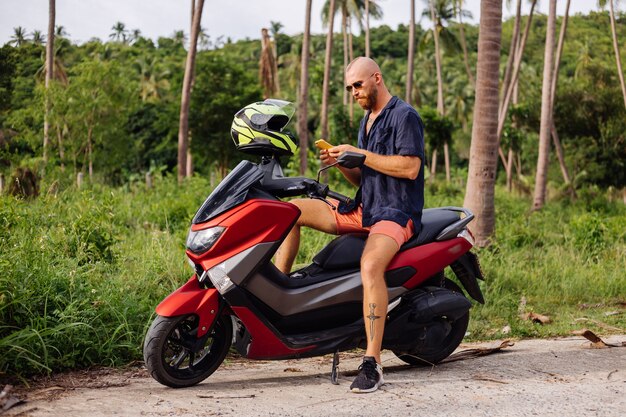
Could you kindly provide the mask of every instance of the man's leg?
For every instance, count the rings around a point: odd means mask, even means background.
[[[276,253],[275,264],[277,268],[286,274],[290,272],[294,261],[298,253],[300,242],[300,230],[301,226],[306,226],[316,230],[332,234],[337,234],[337,226],[335,216],[330,206],[321,200],[311,199],[296,199],[289,202],[295,205],[301,210],[301,214],[296,223]]]
[[[359,373],[350,387],[351,391],[358,393],[366,393],[375,391],[384,383],[381,362],[381,350],[388,304],[388,295],[386,283],[384,279],[384,273],[388,265],[399,249],[400,245],[394,238],[384,234],[369,234],[361,260],[361,274],[364,294],[363,303],[363,311],[367,341],[367,348],[363,362],[359,369]]]
[[[375,357],[377,364],[381,362],[380,355],[388,303],[388,293],[384,275],[385,270],[399,249],[397,242],[389,236],[381,234],[373,234],[368,237],[361,261],[361,273],[364,293],[363,308],[367,340],[367,347],[365,355]]]

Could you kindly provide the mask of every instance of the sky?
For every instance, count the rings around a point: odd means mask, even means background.
[[[155,40],[161,36],[171,36],[177,29],[189,32],[191,0],[56,0],[56,25],[63,26],[73,43],[82,43],[94,37],[104,40],[108,39],[116,22],[123,22],[128,30],[139,29],[143,36]],[[269,27],[271,20],[283,24],[282,32],[292,36],[303,31],[306,0],[205,0],[201,26],[214,42],[220,37],[224,40],[230,38],[234,41],[247,38],[259,39],[261,27]],[[9,41],[14,32],[13,28],[22,26],[30,35],[35,29],[47,34],[48,0],[0,0],[0,46]],[[395,30],[400,23],[408,24],[411,5],[408,0],[378,0],[384,14],[383,20],[369,20],[372,28],[386,23]],[[311,29],[314,34],[325,32],[321,22],[321,9],[325,0],[313,0]],[[586,13],[596,8],[596,0],[572,0],[569,14]],[[474,19],[467,19],[471,23],[478,23],[480,14],[480,0],[465,0],[464,8],[472,13]],[[416,18],[418,21],[425,6],[424,0],[416,0]],[[515,1],[509,11],[504,0],[503,17],[509,17],[514,13]],[[539,12],[547,13],[549,1],[543,0],[540,4]],[[561,0],[556,14],[563,15],[565,1]],[[525,0],[523,12],[528,13],[529,7]],[[340,18],[338,17],[334,26],[339,30]],[[428,24],[425,18],[421,25]]]

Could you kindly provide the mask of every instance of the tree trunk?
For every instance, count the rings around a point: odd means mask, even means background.
[[[370,48],[370,34],[369,15],[370,17],[369,10],[369,0],[365,0],[365,20],[366,24],[365,33],[365,56],[369,58],[371,53]],[[335,0],[331,0],[332,3]]]
[[[432,153],[431,162],[431,171],[429,181],[432,184],[435,180],[436,175],[437,159],[437,149],[434,149]]]
[[[465,67],[468,78],[474,89],[476,88],[476,84],[474,76],[469,64],[469,60],[468,55],[466,38],[464,28],[464,24],[462,20],[462,0],[459,3],[459,21],[460,39],[463,52],[464,62]]]
[[[89,179],[91,183],[93,179],[93,166],[92,147],[93,125],[90,125],[88,129],[87,154],[88,152],[88,169]]]
[[[618,78],[619,78],[625,106],[626,108],[626,86],[622,69],[620,54],[619,50],[619,46],[617,38],[616,26],[614,13],[613,0],[609,0],[610,10],[610,16],[612,35],[614,51],[615,51],[616,62],[618,73]]]
[[[517,48],[519,41],[520,34],[521,12],[521,0],[517,0],[516,13],[513,32],[511,38],[510,46],[504,78],[502,84],[501,99],[501,103],[503,103],[508,87],[511,81],[511,75],[516,55]]]
[[[468,178],[464,202],[464,206],[469,208],[476,216],[472,230],[475,237],[477,246],[483,247],[488,245],[495,232],[495,205],[494,196],[497,162],[498,142],[497,131],[499,95],[498,89],[502,14],[502,0],[482,0],[481,5],[478,46],[477,75],[476,81],[477,85],[473,121]]]
[[[308,89],[309,67],[310,30],[311,24],[311,18],[312,0],[307,0],[306,4],[305,19],[305,29],[303,35],[301,65],[300,92],[298,106],[298,131],[300,143],[300,174],[304,175],[307,169],[307,157],[309,141],[307,117],[308,107]]]
[[[446,181],[449,183],[451,180],[450,159],[449,154],[449,146],[447,141],[445,142],[444,143],[444,160],[446,175]]]
[[[516,55],[513,68],[513,73],[502,103],[499,108],[498,127],[497,133],[498,141],[501,136],[508,110],[509,105],[515,88],[514,88],[517,83],[522,57],[530,30],[534,9],[536,5],[536,0],[534,0],[532,4],[523,36],[520,45],[516,50]]]
[[[186,175],[187,163],[188,138],[189,126],[189,113],[191,94],[191,86],[195,63],[197,43],[200,27],[201,18],[204,0],[197,0],[197,4],[194,13],[193,23],[191,28],[190,43],[186,61],[181,98],[181,106],[179,122],[178,145],[178,182],[181,184]]]
[[[329,101],[330,75],[332,54],[333,38],[333,28],[335,9],[335,0],[330,0],[328,30],[326,42],[326,49],[322,96],[321,117],[321,137],[328,140],[328,113]]]
[[[65,162],[64,153],[64,149],[62,135],[61,129],[58,125],[57,128],[57,136],[59,151],[59,157],[61,166],[61,170],[64,171],[65,169],[65,165],[64,160]]]
[[[553,76],[551,91],[551,103],[552,109],[550,113],[553,120],[554,109],[560,62],[568,23],[568,16],[570,5],[570,0],[567,0],[566,6],[563,19],[560,30],[559,38],[556,51],[556,55],[553,73],[552,78]],[[570,196],[574,199],[576,198],[576,193],[570,178],[569,172],[565,162],[563,149],[560,141],[555,123],[552,119],[551,128],[551,135],[561,170],[565,182],[569,189]]]
[[[551,99],[552,79],[554,64],[555,40],[556,14],[556,0],[550,0],[545,46],[542,94],[542,103],[539,142],[539,148],[533,205],[532,210],[539,210],[545,205],[548,168],[549,164],[550,141],[552,118],[552,108]]]
[[[415,0],[410,0],[410,11],[409,36],[407,67],[406,85],[405,96],[405,101],[410,105],[412,105],[413,77],[414,77],[415,33]]]
[[[186,161],[186,177],[190,177],[193,176],[193,162],[191,150],[191,142],[192,138],[191,133],[188,138],[188,143]]]
[[[439,42],[439,36],[434,6],[434,0],[430,0],[429,2],[431,18],[433,25],[433,35],[435,47],[435,58],[438,88],[437,101],[437,109],[440,116],[445,116],[445,112],[443,92],[443,82],[441,58],[441,52]],[[446,173],[446,178],[449,182],[450,175],[449,166],[450,168],[448,152],[445,151],[448,145],[446,140],[444,143],[444,154]]]
[[[343,68],[346,68],[349,62],[348,60],[349,56],[348,40],[347,23],[347,19],[348,13],[346,4],[344,3],[342,6],[342,26],[343,48],[343,60],[344,64]],[[344,87],[343,92],[343,105],[346,106],[348,105],[349,96],[348,92]],[[345,78],[345,71],[344,74],[344,84],[346,83]]]
[[[538,1],[533,0],[528,18],[522,38],[519,44],[516,48],[516,51],[510,83],[508,84],[502,101],[499,107],[498,118],[497,138],[499,143],[506,119],[510,102],[514,94],[516,93],[519,73],[521,66],[521,62],[526,43],[530,30],[534,9]],[[499,152],[502,163],[506,168],[506,160],[502,150],[499,146]]]
[[[262,27],[261,32],[261,54],[259,64],[259,78],[264,91],[264,97],[265,99],[273,97],[277,94],[278,90],[277,85],[277,79],[275,69],[276,68],[275,64],[273,48],[268,29]]]
[[[49,135],[50,125],[49,119],[50,113],[50,103],[49,92],[50,82],[53,78],[54,74],[54,41],[55,17],[56,13],[55,0],[49,0],[48,34],[46,48],[46,64],[45,87],[46,91],[45,100],[44,127],[43,150],[43,155],[44,165],[46,165],[48,160]]]
[[[348,30],[349,46],[349,58],[348,62],[352,62],[354,59],[353,36],[352,29],[352,19],[350,15],[348,15],[348,22],[347,26]],[[349,118],[350,128],[352,128],[354,120],[354,99],[350,96],[348,100],[349,114]]]
[[[506,172],[506,181],[507,191],[510,192],[512,191],[512,172],[514,156],[514,153],[511,147],[510,147],[508,151],[507,165],[505,166]]]
[[[445,112],[443,96],[443,86],[442,73],[440,53],[439,40],[439,36],[437,26],[437,21],[433,1],[435,0],[430,0],[429,2],[431,18],[433,26],[433,35],[435,47],[435,61],[436,65],[437,87],[437,108],[439,115],[444,116]]]

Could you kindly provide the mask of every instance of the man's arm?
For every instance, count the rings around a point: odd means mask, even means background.
[[[328,150],[329,157],[336,159],[343,153],[347,151],[360,153],[366,155],[365,164],[366,166],[383,174],[399,178],[416,179],[419,173],[421,165],[421,159],[417,156],[387,155],[381,155],[349,145],[339,145]],[[352,182],[344,170],[347,171],[344,167],[341,172]],[[360,185],[360,170],[359,168],[358,179]]]
[[[340,171],[349,182],[357,187],[360,186],[361,174],[360,168],[353,168],[351,169],[342,167],[339,165],[337,165]],[[329,150],[320,150],[320,158],[323,164],[327,165],[331,165],[336,163],[336,158],[329,156]]]

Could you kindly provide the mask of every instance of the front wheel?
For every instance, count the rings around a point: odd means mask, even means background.
[[[443,360],[453,353],[463,340],[469,324],[469,310],[466,314],[455,320],[444,317],[439,317],[441,327],[445,332],[442,342],[435,346],[420,346],[408,352],[404,352],[394,351],[394,354],[403,361],[409,364],[419,366],[431,366]],[[449,290],[463,294],[463,292],[459,286],[449,279],[445,279],[443,286]]]
[[[195,314],[173,317],[156,316],[146,336],[143,350],[146,367],[153,378],[164,385],[176,388],[188,387],[199,383],[212,374],[221,364],[228,352],[232,341],[232,324],[229,316],[223,316],[217,319],[211,331],[202,337],[197,337],[199,319]]]

